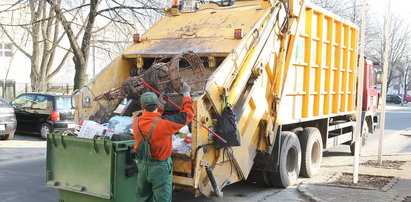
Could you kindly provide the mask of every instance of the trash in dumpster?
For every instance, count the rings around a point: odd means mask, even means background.
[[[106,136],[110,138],[110,140],[114,133],[114,131],[107,128],[109,127],[106,126],[93,121],[87,120],[85,120],[82,125],[80,131],[78,135],[78,137],[83,138],[93,139],[96,136]]]
[[[115,116],[111,118],[110,119],[108,123],[108,129],[113,130],[115,135],[130,135],[133,133],[132,128],[133,119],[132,117],[124,116]]]
[[[180,131],[172,135],[172,143],[173,151],[174,153],[185,154],[192,151],[191,140],[192,135],[189,130],[188,126],[184,126]]]

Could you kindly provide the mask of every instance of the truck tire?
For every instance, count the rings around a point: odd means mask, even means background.
[[[302,176],[310,178],[317,174],[319,172],[322,160],[323,144],[320,131],[316,128],[312,127],[307,127],[301,132],[299,136],[299,140],[301,145],[302,159],[300,174]]]
[[[369,131],[367,122],[365,121],[363,124],[362,136],[360,137],[361,139],[360,151],[359,152],[361,157],[363,149],[364,148],[368,137]],[[356,155],[355,154],[355,142],[352,142],[350,146],[350,151],[352,156]]]
[[[281,134],[281,147],[280,151],[278,172],[269,172],[269,177],[272,184],[277,187],[285,188],[294,185],[298,178],[300,172],[301,158],[301,149],[299,141],[297,136],[295,133],[288,131],[282,131]]]
[[[298,127],[293,129],[290,131],[294,133],[297,135],[297,138],[304,129],[302,127]]]

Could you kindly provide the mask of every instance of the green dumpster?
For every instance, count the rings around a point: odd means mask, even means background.
[[[48,135],[47,142],[47,155],[46,176],[47,186],[58,189],[59,195],[59,202],[103,202],[110,201],[121,202],[136,201],[135,196],[136,182],[135,163],[131,158],[130,150],[134,147],[135,140],[117,141],[79,138],[68,136],[64,136],[62,132],[54,132]]]

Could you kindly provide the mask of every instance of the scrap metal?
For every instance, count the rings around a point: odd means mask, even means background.
[[[192,51],[187,51],[174,56],[169,62],[154,62],[151,67],[136,76],[130,77],[118,88],[110,90],[96,97],[95,100],[109,100],[126,98],[137,99],[145,92],[150,90],[140,82],[139,78],[141,78],[164,95],[171,95],[176,93],[182,96],[181,81],[183,77],[179,73],[191,70],[190,76],[195,80],[185,82],[192,86],[192,95],[194,96],[203,94],[207,80],[205,68],[199,56]],[[134,74],[138,71],[132,70]],[[183,67],[182,64],[189,65]]]

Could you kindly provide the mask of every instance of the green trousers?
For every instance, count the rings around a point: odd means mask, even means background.
[[[165,160],[159,160],[151,158],[147,160],[143,160],[137,163],[138,170],[137,177],[137,181],[136,194],[137,202],[171,202],[172,198],[172,163],[171,156]]]

